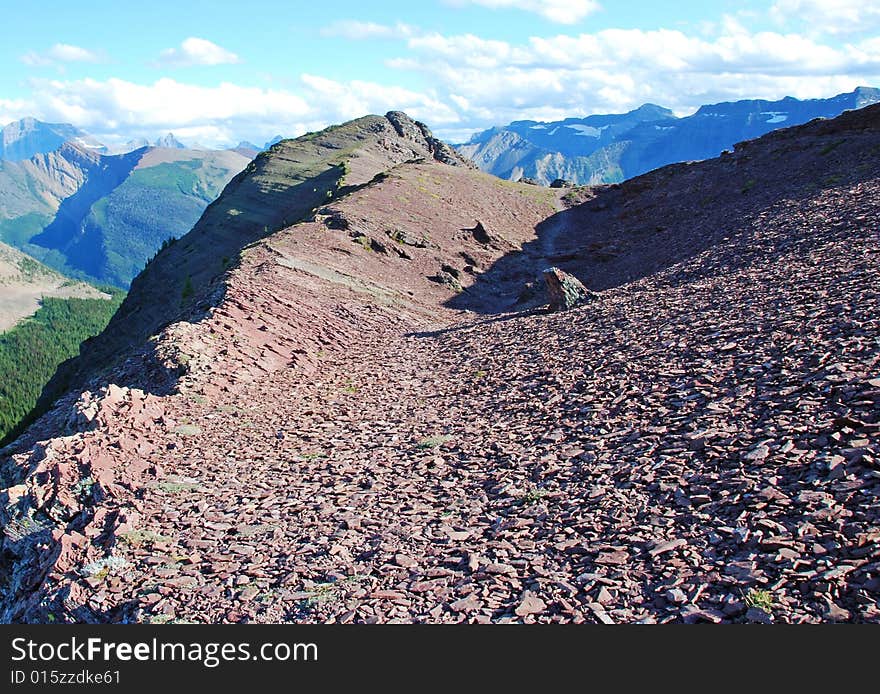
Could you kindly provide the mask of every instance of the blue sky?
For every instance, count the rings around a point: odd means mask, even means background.
[[[430,0],[382,3],[200,0],[151,0],[141,3],[100,0],[44,0],[40,4],[4,3],[0,45],[0,124],[31,114],[45,120],[72,122],[111,143],[173,131],[181,140],[215,146],[247,139],[260,143],[277,134],[291,136],[372,112],[402,109],[423,120],[447,140],[463,141],[475,130],[520,119],[546,119],[630,110],[646,102],[658,103],[684,115],[702,104],[742,98],[827,97],[861,85],[880,86],[880,4],[863,0],[770,0],[663,3],[601,0]]]

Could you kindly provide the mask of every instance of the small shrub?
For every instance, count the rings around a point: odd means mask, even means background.
[[[95,480],[89,476],[79,481],[71,490],[74,496],[82,501],[83,500],[91,496]]]
[[[822,156],[826,156],[832,152],[840,146],[846,141],[844,140],[841,140],[831,143],[822,149],[820,153]]]
[[[119,535],[119,539],[127,545],[133,548],[139,548],[145,545],[150,545],[158,543],[166,543],[171,542],[171,538],[162,535],[153,531],[145,530],[133,530]]]
[[[191,437],[200,435],[202,432],[202,428],[196,425],[183,424],[174,428],[173,433],[185,437]]]
[[[524,506],[532,506],[537,504],[547,497],[549,492],[546,490],[535,487],[530,489],[521,497],[521,501]]]
[[[184,284],[182,291],[182,300],[185,301],[190,298],[194,295],[194,290],[191,277],[189,275]]]
[[[769,591],[757,589],[751,589],[745,596],[744,600],[746,605],[751,608],[757,608],[769,612],[771,611],[774,605],[773,595]]]
[[[422,449],[432,449],[437,448],[452,440],[453,437],[445,435],[439,436],[429,437],[422,440],[418,443],[418,447]]]
[[[829,175],[824,181],[824,185],[828,187],[834,186],[838,184],[842,181],[843,177],[840,175]]]
[[[155,488],[166,493],[175,494],[199,490],[199,484],[193,480],[183,479],[178,479],[164,482],[160,482],[155,485]]]

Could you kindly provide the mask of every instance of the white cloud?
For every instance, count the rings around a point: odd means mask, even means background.
[[[199,86],[166,78],[147,84],[121,80],[35,80],[27,101],[0,101],[0,116],[10,120],[30,114],[48,120],[71,122],[105,139],[155,136],[171,131],[180,137],[213,146],[246,139],[261,143],[279,132],[289,137],[367,114],[401,108],[432,126],[438,134],[460,142],[466,132],[521,119],[552,120],[595,113],[623,112],[650,101],[671,108],[680,115],[690,114],[700,105],[747,98],[778,99],[788,95],[800,98],[828,97],[864,85],[880,85],[880,39],[875,35],[842,43],[790,32],[750,32],[741,18],[721,17],[715,24],[694,29],[612,29],[588,33],[539,36],[515,43],[466,34],[453,36],[420,32],[407,26],[341,22],[324,29],[346,38],[400,38],[401,55],[385,62],[390,68],[408,71],[426,86],[405,88],[394,84],[394,76],[382,81],[336,81],[314,73],[257,87],[227,82],[212,86]],[[181,63],[189,38],[172,57]],[[190,55],[200,52],[190,44]]]
[[[179,47],[167,49],[160,54],[158,62],[163,65],[180,67],[197,65],[202,66],[213,66],[227,64],[233,64],[241,62],[239,56],[208,40],[195,37],[189,37],[183,41]]]
[[[99,58],[97,54],[81,47],[73,45],[59,43],[54,45],[49,52],[49,56],[54,59],[63,62],[98,62]]]
[[[21,56],[20,60],[27,65],[39,67],[46,66],[55,66],[60,63],[72,63],[76,62],[95,63],[100,62],[101,58],[97,53],[75,45],[57,43],[44,53],[35,52],[31,51]]]
[[[393,68],[422,71],[458,111],[463,124],[493,125],[525,118],[548,120],[564,117],[627,110],[651,101],[686,115],[702,104],[749,98],[779,99],[787,95],[803,98],[825,97],[880,82],[880,41],[873,39],[837,47],[799,35],[768,32],[752,33],[730,17],[722,19],[712,36],[665,29],[651,31],[612,29],[589,34],[534,37],[524,44],[489,41],[473,35],[447,36],[432,34],[408,39],[409,55],[388,63]]]
[[[455,110],[434,94],[417,92],[397,86],[382,85],[371,82],[360,81],[340,82],[317,76],[305,74],[300,78],[307,89],[306,97],[311,108],[329,123],[344,121],[370,114],[383,114],[390,110],[403,110],[415,118],[429,121],[438,124],[456,123],[459,117]]]
[[[574,24],[579,22],[600,9],[599,3],[595,0],[448,0],[449,4],[462,5],[469,3],[479,5],[493,9],[517,9],[535,13],[550,21],[565,24]]]
[[[413,36],[418,32],[415,27],[399,22],[393,25],[387,25],[371,22],[365,22],[353,20],[340,20],[329,25],[321,30],[322,36],[345,38],[351,40],[386,39],[399,39]]]
[[[142,137],[152,140],[170,131],[185,142],[196,140],[208,146],[232,144],[245,139],[262,142],[279,133],[294,136],[372,113],[381,114],[393,109],[405,110],[415,117],[440,125],[458,123],[458,113],[437,95],[363,81],[340,82],[313,75],[302,75],[297,89],[270,89],[225,83],[212,87],[203,87],[164,78],[150,84],[140,84],[120,79],[98,80],[32,80],[32,99],[13,102],[0,100],[0,115],[10,121],[30,114],[51,122],[70,122],[111,143]]]
[[[26,65],[33,67],[37,67],[50,66],[56,64],[47,55],[31,51],[20,56],[20,61]]]
[[[24,99],[0,99],[0,128],[14,121],[33,114],[33,105],[31,101]]]
[[[819,34],[826,33],[834,35],[842,35],[877,31],[880,27],[880,5],[874,0],[778,0],[771,9],[771,14],[779,23],[803,24],[809,32]]]

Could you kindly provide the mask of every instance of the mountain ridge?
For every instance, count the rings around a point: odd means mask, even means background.
[[[559,178],[578,184],[616,183],[666,165],[684,161],[708,159],[719,155],[739,142],[758,137],[782,126],[802,124],[817,117],[834,117],[849,109],[857,109],[880,101],[880,89],[860,87],[852,92],[827,99],[796,100],[790,96],[778,101],[747,100],[702,106],[692,115],[677,119],[671,111],[652,105],[646,105],[626,114],[593,116],[550,123],[520,121],[475,134],[469,143],[457,146],[458,151],[474,160],[481,169],[508,179],[531,178],[545,185]]]
[[[187,232],[226,183],[252,159],[246,153],[227,151],[201,151],[172,148],[141,147],[122,154],[103,154],[67,140],[51,152],[34,154],[30,159],[15,161],[0,159],[0,240],[12,245],[61,272],[81,279],[125,288],[162,243]]]
[[[562,191],[514,183],[437,161],[417,123],[401,121],[404,138],[388,118],[370,117],[275,147],[234,180],[189,236],[165,249],[135,283],[127,305],[104,335],[82,349],[91,363],[51,411],[3,453],[3,548],[9,579],[0,588],[2,618],[11,622],[66,622],[597,623],[877,621],[880,502],[877,340],[880,336],[876,224],[880,186],[880,105],[838,117],[774,132],[714,160],[669,166],[622,184]],[[592,304],[568,313],[544,313],[531,280],[551,264],[569,271],[598,293]],[[213,261],[233,248],[228,268]]]
[[[64,123],[45,123],[34,118],[28,117],[11,123],[0,129],[0,160],[20,161],[29,159],[35,155],[49,154],[68,142],[73,142],[83,149],[105,154],[109,152],[107,148],[85,132],[72,125]]]
[[[101,362],[119,347],[119,338],[137,344],[194,310],[198,314],[222,298],[224,289],[218,283],[243,249],[265,236],[307,218],[337,197],[366,186],[398,164],[421,160],[441,160],[470,170],[471,165],[433,137],[426,126],[394,111],[386,116],[369,116],[292,140],[282,140],[252,161],[244,171],[230,181],[222,195],[210,205],[190,233],[164,249],[133,282],[130,292],[106,334],[91,346],[97,355],[93,362]],[[73,378],[66,373],[62,380]]]

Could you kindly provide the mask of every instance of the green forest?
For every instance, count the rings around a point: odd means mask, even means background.
[[[94,299],[68,299],[48,298],[43,300],[40,308],[34,315],[0,336],[0,441],[4,441],[17,432],[33,409],[45,385],[52,377],[60,363],[79,354],[80,344],[103,330],[126,294],[119,289],[101,288],[112,296],[112,300]]]

